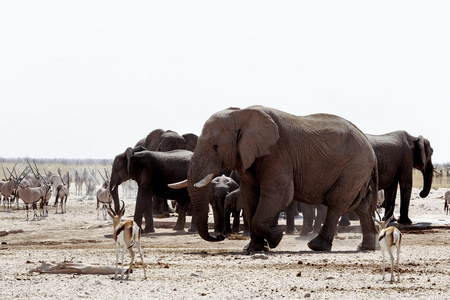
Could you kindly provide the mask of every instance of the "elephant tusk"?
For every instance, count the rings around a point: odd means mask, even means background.
[[[215,174],[211,174],[213,173],[206,175],[203,179],[193,185],[198,188],[199,188],[207,186],[212,180],[213,179]]]
[[[185,180],[175,183],[168,184],[168,188],[169,187],[173,189],[179,189],[184,188],[188,186],[188,182],[186,178]]]
[[[111,192],[113,192],[116,187],[116,185],[115,185],[111,188]]]

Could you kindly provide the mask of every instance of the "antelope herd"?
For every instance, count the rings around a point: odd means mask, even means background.
[[[3,211],[8,212],[12,212],[14,203],[19,210],[21,200],[25,205],[27,212],[26,220],[29,221],[29,208],[33,208],[33,220],[40,220],[48,215],[48,207],[51,197],[54,197],[54,201],[55,213],[59,213],[63,214],[67,212],[67,202],[70,195],[70,188],[75,182],[75,195],[95,198],[94,192],[97,186],[101,185],[96,194],[97,200],[97,210],[102,210],[104,219],[106,219],[107,213],[107,206],[112,201],[109,191],[109,174],[105,168],[105,177],[99,172],[103,180],[103,183],[96,178],[96,171],[85,168],[82,173],[74,169],[74,176],[68,171],[64,172],[58,167],[56,174],[46,171],[44,167],[42,172],[34,161],[33,165],[27,160],[25,168],[20,172],[18,172],[17,162],[11,170],[7,167],[1,166],[3,171],[4,179],[0,181],[0,203],[3,202]],[[134,188],[133,183],[127,183],[127,190],[131,192]],[[125,191],[125,185],[122,190],[129,195],[133,193]],[[84,196],[82,192],[83,186],[85,191]],[[40,211],[38,215],[38,208]]]

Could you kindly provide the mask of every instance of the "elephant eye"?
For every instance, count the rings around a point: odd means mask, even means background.
[[[217,153],[218,145],[214,144],[216,145],[213,145],[214,152],[215,150]]]

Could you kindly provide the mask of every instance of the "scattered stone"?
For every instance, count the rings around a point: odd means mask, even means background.
[[[252,257],[254,259],[268,259],[268,256],[266,254],[260,253],[256,253],[258,254],[253,254]]]

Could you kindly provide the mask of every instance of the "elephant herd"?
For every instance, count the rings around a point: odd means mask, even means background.
[[[145,220],[144,232],[154,232],[153,215],[155,208],[152,204],[162,198],[162,205],[169,199],[176,200],[179,207],[178,219],[174,229],[184,229],[187,208],[191,204],[193,217],[189,231],[196,231],[206,241],[222,241],[226,233],[239,228],[239,218],[230,226],[230,211],[238,218],[242,207],[250,239],[245,251],[266,251],[277,246],[283,237],[283,229],[277,224],[280,211],[285,210],[287,214],[297,201],[301,201],[304,217],[314,206],[327,207],[323,223],[316,237],[308,243],[310,249],[318,251],[330,251],[339,220],[353,210],[360,220],[363,237],[360,249],[375,250],[377,231],[373,218],[375,212],[378,190],[385,190],[385,220],[392,215],[398,186],[400,187],[400,215],[397,221],[404,224],[411,224],[408,212],[412,186],[412,168],[419,170],[423,173],[423,189],[419,195],[426,198],[431,188],[433,169],[431,158],[433,151],[428,140],[421,136],[413,137],[405,131],[397,131],[383,135],[365,135],[355,125],[340,117],[328,114],[297,116],[272,108],[260,106],[252,106],[244,109],[230,108],[213,114],[205,123],[200,136],[189,134],[181,136],[172,131],[154,130],[145,138],[115,157],[112,168],[110,187],[116,212],[119,208],[118,185],[129,179],[137,181],[138,189],[134,220],[141,228],[143,216]],[[214,208],[215,232],[211,235],[208,229],[208,216],[210,204]]]

